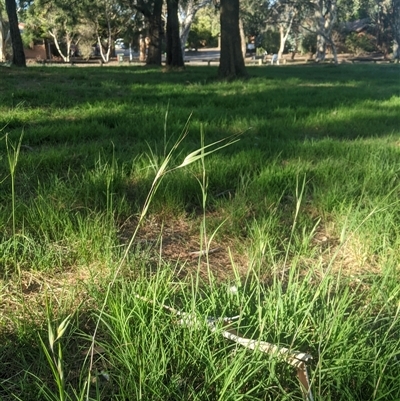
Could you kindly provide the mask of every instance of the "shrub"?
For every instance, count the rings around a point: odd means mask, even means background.
[[[278,52],[280,44],[280,39],[279,32],[269,30],[265,32],[262,35],[260,42],[260,46],[267,50],[269,54],[274,54]]]
[[[212,35],[212,33],[208,30],[195,27],[195,28],[190,31],[188,38],[188,44],[190,48],[194,48],[197,50],[198,48],[207,47],[216,47],[218,44],[218,39]]]
[[[349,50],[351,52],[356,54],[367,53],[371,52],[376,51],[376,47],[374,43],[374,39],[371,35],[364,33],[358,33],[354,32],[347,36],[345,42],[346,46]]]
[[[302,53],[313,53],[313,55],[316,51],[317,35],[314,33],[308,33],[302,38],[301,43],[301,49]]]

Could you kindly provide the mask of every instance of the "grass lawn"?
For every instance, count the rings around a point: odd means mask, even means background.
[[[188,67],[182,73],[142,67],[31,67],[24,70],[0,68],[0,400],[304,400],[295,370],[282,355],[249,350],[223,338],[224,324],[220,319],[211,328],[207,317],[240,316],[233,324],[243,336],[312,355],[307,367],[314,400],[393,400],[400,399],[400,88],[399,65],[321,65],[249,67],[250,79],[228,83],[217,80],[215,67]],[[175,314],[177,310],[188,313],[185,317]]]

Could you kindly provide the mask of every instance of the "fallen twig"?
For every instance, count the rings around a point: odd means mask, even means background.
[[[204,256],[208,254],[210,254],[218,252],[221,248],[219,247],[211,249],[207,250],[209,251],[205,250],[199,251],[189,252],[189,256],[193,258],[195,257]]]
[[[296,368],[298,380],[299,379],[303,396],[308,401],[313,401],[313,397],[306,364],[313,357],[307,353],[292,351],[285,347],[278,346],[264,341],[249,339],[241,336],[236,329],[230,327],[232,323],[240,318],[240,315],[232,317],[213,318],[209,317],[205,321],[213,333],[220,333],[217,323],[222,322],[224,326],[221,333],[223,337],[235,342],[246,348],[263,352],[272,355],[281,356],[286,363]],[[165,309],[182,318],[177,322],[182,325],[193,326],[200,326],[201,322],[195,314],[183,312],[163,304],[161,306]],[[154,301],[135,293],[136,298],[140,299],[148,303],[154,304]]]
[[[313,399],[307,371],[306,362],[313,358],[312,356],[306,353],[293,351],[287,348],[275,345],[264,341],[248,339],[248,338],[241,337],[237,330],[231,328],[222,331],[222,336],[247,348],[274,355],[280,355],[287,363],[296,368],[297,372],[297,376],[300,382],[303,395],[306,400],[313,401]],[[212,331],[217,331],[216,325],[209,325]]]

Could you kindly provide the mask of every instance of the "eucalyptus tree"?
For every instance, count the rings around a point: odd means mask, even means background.
[[[400,0],[376,0],[372,2],[372,7],[369,8],[371,17],[375,24],[378,32],[378,44],[386,53],[392,44],[393,57],[395,60],[400,61]]]
[[[278,32],[279,36],[279,46],[277,50],[278,56],[278,60],[281,59],[288,38],[292,33],[294,27],[298,32],[299,25],[305,5],[308,0],[242,0],[241,5],[241,18],[243,18],[245,30],[247,34],[255,37],[259,37],[267,32]]]
[[[282,57],[288,37],[291,33],[293,27],[296,23],[299,18],[303,2],[300,0],[278,0],[273,4],[271,8],[271,12],[269,20],[273,22],[276,26],[279,33],[279,39],[278,62]]]
[[[400,0],[340,0],[340,6],[339,10],[341,18],[347,18],[347,20],[355,18],[369,19],[368,28],[369,33],[375,36],[376,40],[376,47],[386,54],[390,51],[392,45],[393,57],[398,60],[400,59]]]
[[[197,12],[203,8],[212,4],[212,0],[181,0],[179,3],[179,14],[178,12],[180,27],[180,37],[182,53],[183,55],[185,51],[186,42],[187,42],[191,27],[195,19]]]
[[[163,4],[163,0],[129,0],[129,5],[134,9],[140,12],[144,18],[148,41],[148,49],[146,59],[146,65],[161,65],[162,59],[162,40],[164,33],[162,17]]]
[[[250,38],[254,39],[259,36],[260,32],[264,30],[266,22],[266,20],[264,12],[267,7],[264,6],[270,2],[261,0],[240,0],[239,23],[239,27],[241,39],[241,45],[243,56],[244,58],[246,56],[247,48],[247,39]]]
[[[271,12],[271,5],[270,0],[241,0],[240,5],[240,19],[243,21],[243,25],[245,33],[248,36],[254,37],[256,39],[263,33],[264,33],[267,27],[267,21],[269,20]]]
[[[172,67],[184,67],[184,62],[181,43],[180,38],[179,23],[178,10],[179,0],[167,0],[167,15],[166,38],[166,62],[167,66]]]
[[[332,38],[333,29],[337,21],[339,4],[340,0],[310,0],[304,4],[301,26],[307,31],[316,34],[317,40],[316,46],[317,50],[315,59],[318,63],[324,61],[326,57],[327,45],[331,47],[335,63],[337,64],[338,62],[336,46]]]
[[[245,0],[241,2],[241,15],[244,22],[246,34],[257,37],[268,31],[279,32],[279,47],[277,50],[279,60],[282,56],[288,38],[292,33],[294,28],[298,29],[305,5],[308,0],[265,0],[261,1],[255,0]]]
[[[239,0],[220,0],[219,4],[220,12],[221,38],[220,63],[218,70],[218,74],[220,77],[232,79],[232,78],[243,77],[247,76],[247,72],[245,66],[244,59],[241,47],[241,39],[239,27]]]
[[[118,24],[115,24],[115,20],[118,20],[118,11],[116,14],[114,9],[116,4],[114,0],[87,0],[83,12],[83,16],[82,20],[85,21],[88,28],[87,35],[82,35],[80,41],[80,49],[82,54],[83,41],[88,43],[88,44],[96,42],[101,57],[104,63],[110,62],[111,52],[114,46],[114,42],[121,28]],[[82,34],[84,32],[83,27],[80,30]]]
[[[69,0],[35,0],[30,6],[26,14],[27,20],[27,28],[33,31],[38,36],[52,39],[57,50],[64,62],[69,62],[70,60],[72,45],[79,41],[79,36],[78,27],[81,22],[81,18],[85,2],[76,2],[72,8]]]
[[[186,43],[187,36],[190,30],[190,26],[197,11],[211,1],[203,2],[195,0],[166,0],[167,9],[166,16],[167,21],[166,28],[166,65],[173,67],[182,67],[184,64],[183,53],[184,55],[184,43]],[[147,29],[148,45],[148,50],[146,64],[161,65],[163,29],[162,18],[163,4],[163,0],[131,0],[132,7],[138,10],[144,17]],[[180,16],[184,23],[184,27],[180,29]]]
[[[8,21],[6,17],[5,5],[4,0],[0,0],[0,62],[5,62],[6,60],[6,49],[8,44],[10,40],[10,33]]]
[[[270,12],[266,20],[268,29],[276,29],[279,33],[279,39],[278,60],[280,59],[285,48],[289,36],[300,37],[304,31],[310,33],[315,34],[317,39],[316,47],[317,47],[316,61],[322,61],[326,58],[327,44],[331,47],[336,64],[337,62],[337,53],[335,44],[332,38],[332,33],[338,18],[339,3],[343,0],[276,0],[270,4]]]
[[[17,13],[16,4],[15,0],[5,0],[5,4],[8,17],[9,25],[10,36],[11,40],[13,53],[12,60],[12,64],[19,67],[26,67],[26,62],[22,39],[20,33]]]
[[[114,43],[117,38],[128,31],[132,30],[132,26],[135,22],[135,15],[136,11],[127,4],[123,4],[118,0],[86,0],[83,12],[82,21],[87,27],[92,26],[93,37],[92,42],[96,42],[101,56],[104,62],[108,62],[114,47]],[[84,28],[80,29],[82,36],[81,43],[82,43]],[[90,40],[90,31],[89,34],[88,40]]]

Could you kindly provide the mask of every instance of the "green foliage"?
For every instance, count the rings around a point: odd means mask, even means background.
[[[251,36],[258,37],[265,29],[266,22],[268,19],[270,12],[270,4],[268,1],[246,0],[242,0],[240,3],[240,16],[243,22],[245,32],[247,36]]]
[[[28,22],[27,27],[28,33],[32,34],[32,32],[41,32],[40,36],[49,35],[48,31],[57,32],[61,35],[68,33],[74,35],[74,30],[79,20],[79,15],[81,11],[69,6],[66,1],[60,0],[50,3],[40,0],[29,7],[26,13]]]
[[[302,37],[301,44],[301,48],[303,53],[310,53],[314,54],[316,51],[317,39],[317,35],[314,33],[308,33]]]
[[[267,30],[267,31],[263,33],[259,39],[260,44],[262,48],[266,49],[266,51],[270,54],[274,54],[278,52],[280,44],[280,37],[279,32],[271,30]]]
[[[214,7],[206,7],[201,9],[197,12],[196,17],[191,27],[188,39],[188,46],[195,49],[203,47],[215,47],[218,45],[219,25],[219,16]]]
[[[266,50],[262,47],[257,47],[256,51],[256,55],[259,56],[263,56],[265,54]]]
[[[191,30],[188,36],[188,47],[191,49],[196,49],[207,47],[216,47],[218,44],[218,38],[212,35],[211,31],[204,28],[202,29],[194,26]]]
[[[24,47],[25,48],[31,48],[37,38],[33,32],[25,29],[21,35]]]
[[[358,54],[372,52],[376,51],[377,49],[375,44],[376,42],[375,38],[371,35],[363,33],[360,34],[353,32],[346,37],[345,42],[346,47],[353,53]]]
[[[24,32],[27,41],[41,38],[45,38],[60,48],[59,52],[67,62],[68,58],[67,50],[69,45],[79,46],[79,53],[86,60],[92,55],[93,47],[99,37],[106,53],[111,44],[108,37],[111,36],[111,42],[119,36],[125,36],[131,41],[138,29],[137,23],[142,28],[142,18],[131,18],[134,13],[126,3],[123,7],[114,0],[103,0],[99,1],[87,0],[78,3],[71,6],[70,2],[63,0],[55,0],[50,2],[42,0],[38,0],[29,4],[23,12],[26,28]]]

